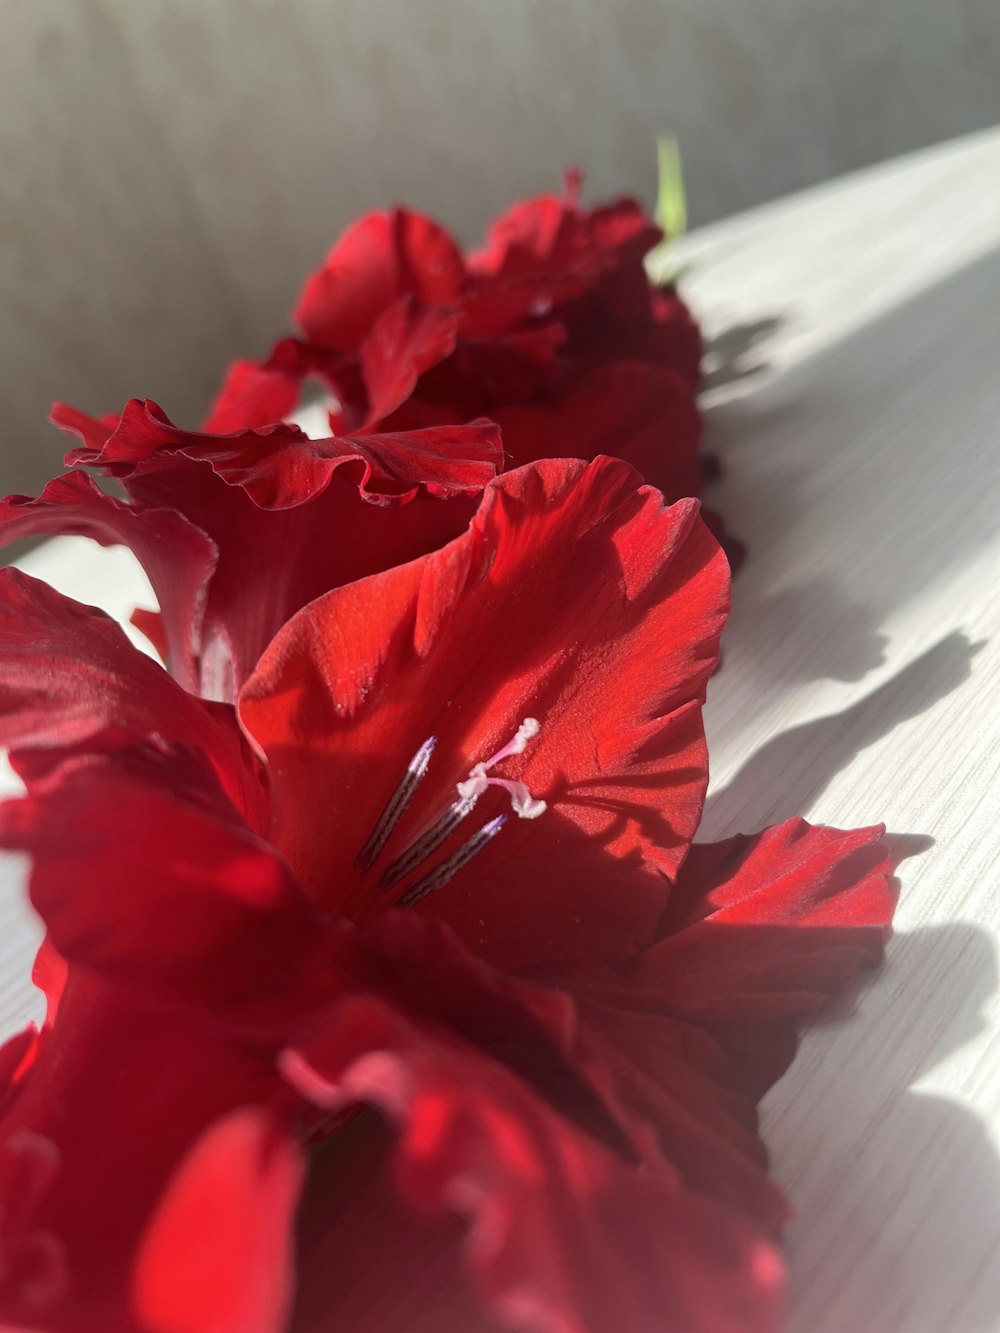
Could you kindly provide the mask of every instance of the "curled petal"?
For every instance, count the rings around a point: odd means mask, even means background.
[[[758,1096],[780,1076],[794,1055],[797,1021],[836,994],[863,967],[881,959],[896,901],[882,826],[844,832],[793,819],[752,836],[740,835],[715,844],[694,844],[667,908],[657,941],[636,960],[635,984],[655,989],[663,1006],[678,1016],[708,1026],[740,1064],[748,1089]]]
[[[102,492],[90,478],[80,473],[70,473],[52,480],[37,498],[14,495],[0,502],[0,545],[24,537],[71,535],[87,536],[102,545],[122,544],[132,550],[146,571],[165,616],[166,648],[175,672],[186,685],[194,682],[208,589],[219,555],[214,541],[180,511],[154,504],[127,504]]]

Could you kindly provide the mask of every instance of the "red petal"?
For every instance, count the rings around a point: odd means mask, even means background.
[[[880,959],[895,903],[882,827],[843,832],[793,819],[752,837],[740,835],[720,843],[693,846],[663,918],[659,941],[642,954],[635,967],[635,983],[656,992],[661,1006],[678,1017],[708,1025],[744,1069],[747,1085],[758,1097],[783,1071],[795,1050],[795,1021],[840,991],[859,968]]]
[[[254,821],[263,817],[264,798],[258,774],[249,758],[231,710],[206,704],[187,693],[154,661],[133,647],[119,626],[101,611],[66,598],[42,582],[12,568],[0,569],[0,742],[10,748],[13,766],[29,781],[63,758],[67,751],[85,744],[92,750],[111,751],[155,737],[205,753],[230,799]]]
[[[433,221],[418,214],[399,209],[367,216],[349,228],[331,250],[322,267],[308,279],[292,317],[307,336],[322,345],[344,351],[357,351],[380,315],[399,298],[411,294],[424,305],[454,305],[464,283],[465,271],[461,254],[451,237]]]
[[[719,1333],[774,1329],[781,1288],[781,1263],[776,1253],[707,1200],[686,1192],[669,1171],[650,1168],[641,1174],[547,1108],[517,1077],[473,1049],[410,1023],[384,1003],[358,998],[344,1002],[331,1017],[326,1035],[285,1056],[285,1071],[302,1094],[326,1109],[357,1102],[377,1107],[396,1127],[399,1137],[393,1168],[394,1183],[410,1208],[433,1219],[457,1213],[467,1222],[466,1261],[487,1305],[513,1326],[528,1326],[542,1333],[660,1333],[665,1328],[704,1328]]]
[[[267,427],[290,416],[299,405],[303,381],[312,376],[334,390],[339,398],[345,398],[345,384],[353,385],[357,377],[355,367],[340,354],[291,338],[284,338],[277,343],[264,362],[240,361],[232,365],[203,425],[203,431],[222,434]],[[353,394],[346,394],[354,408]]]
[[[38,1027],[33,1022],[0,1045],[0,1118],[5,1113],[17,1093],[19,1085],[30,1069],[36,1055],[39,1042]]]
[[[655,363],[669,366],[679,372],[693,393],[699,385],[702,345],[700,330],[687,305],[672,288],[663,288],[652,292],[652,308],[655,325],[646,342],[648,358]]]
[[[260,1108],[245,1107],[234,1111],[208,1128],[177,1168],[144,1236],[134,1272],[134,1308],[143,1325],[160,1333],[273,1333],[287,1326],[294,1288],[293,1222],[305,1165],[294,1140],[272,1116]]]
[[[552,460],[508,474],[491,485],[469,533],[430,557],[317,599],[282,629],[241,696],[242,717],[275,771],[275,836],[312,896],[346,915],[387,902],[385,892],[361,879],[353,863],[415,752],[431,734],[439,739],[432,766],[386,855],[394,855],[446,810],[471,766],[511,739],[525,715],[540,718],[542,731],[523,756],[504,763],[503,776],[520,778],[551,807],[539,821],[512,820],[472,869],[426,900],[421,909],[449,920],[478,951],[507,966],[560,955],[626,958],[649,936],[699,818],[705,783],[705,752],[699,707],[728,604],[728,569],[690,502],[667,509],[624,463],[604,458],[592,464]],[[482,816],[498,814],[506,802],[493,791],[482,802]],[[311,813],[317,789],[329,793],[320,824]]]
[[[164,618],[159,611],[136,606],[129,619],[131,624],[144,635],[164,663],[168,662],[169,646]]]
[[[126,544],[144,566],[166,619],[165,624],[169,655],[175,672],[185,684],[193,684],[207,588],[218,557],[212,540],[181,513],[157,505],[126,504],[102,492],[88,476],[71,472],[50,482],[36,499],[14,495],[0,502],[0,542],[5,543],[19,538],[59,534],[88,536],[102,545]]]
[[[393,1133],[374,1112],[362,1112],[313,1151],[307,1187],[300,1212],[297,1303],[291,1326],[292,1333],[329,1333],[333,1330],[348,1330],[352,1333],[509,1333],[510,1325],[487,1315],[462,1262],[463,1225],[456,1215],[434,1219],[407,1208],[389,1177]]]
[[[503,456],[496,428],[485,422],[438,432],[418,432],[415,438],[399,433],[381,442],[381,436],[340,437],[314,441],[296,426],[279,422],[260,430],[246,430],[223,436],[182,430],[174,426],[155,403],[132,400],[126,405],[119,425],[96,456],[82,450],[71,456],[79,465],[112,467],[131,481],[124,469],[135,464],[137,477],[147,470],[142,464],[174,469],[185,460],[210,467],[230,485],[243,487],[256,503],[279,509],[305,503],[325,490],[338,467],[355,465],[362,497],[379,501],[410,499],[422,489],[439,496],[477,493],[494,474]],[[183,509],[183,497],[179,495],[177,508]]]
[[[410,397],[420,375],[452,353],[457,335],[457,318],[453,313],[437,308],[421,308],[412,296],[405,296],[391,306],[377,319],[365,338],[361,350],[361,370],[368,391],[370,420],[377,421],[387,416]]]
[[[232,364],[204,422],[203,430],[222,434],[236,431],[261,428],[290,416],[298,406],[303,376],[295,371],[243,359]]]
[[[98,1333],[135,1328],[129,1308],[129,1268],[147,1219],[180,1160],[208,1125],[235,1107],[273,1097],[288,1100],[275,1079],[270,1054],[241,1047],[223,1027],[192,1008],[157,1004],[146,996],[109,987],[84,969],[72,968],[55,1024],[42,1035],[36,1060],[0,1124],[0,1191],[6,1206],[2,1229],[5,1264],[0,1272],[0,1323],[4,1327]],[[190,1244],[205,1246],[221,1237],[194,1233]]]
[[[588,459],[604,453],[624,458],[671,500],[699,494],[703,483],[697,454],[702,420],[684,385],[673,372],[633,362],[604,366],[572,381],[568,387],[541,403],[497,409],[494,414],[514,467],[547,456],[569,455]]]
[[[28,797],[0,805],[0,843],[34,854],[30,892],[60,954],[139,982],[227,998],[289,987],[320,940],[312,912],[292,882],[286,865],[247,826],[263,824],[267,795],[229,708],[206,704],[184,692],[158,665],[131,646],[118,626],[100,612],[71,601],[26,575],[8,568],[0,573],[0,740],[11,748],[12,763],[28,784]],[[228,966],[219,968],[218,950],[233,946]]]
[[[792,1212],[782,1192],[767,1176],[767,1153],[757,1134],[756,1096],[747,1090],[741,1070],[709,1031],[654,1011],[657,997],[651,993],[630,993],[625,987],[591,986],[578,990],[581,1059],[598,1086],[606,1086],[615,1094],[619,1118],[641,1140],[641,1130],[652,1130],[658,1150],[677,1170],[687,1186],[711,1198],[768,1235],[776,1237]]]
[[[495,476],[504,458],[498,429],[492,422],[478,421],[466,425],[437,427],[413,432],[313,439],[297,433],[295,438],[264,437],[256,434],[214,443],[205,448],[194,445],[184,450],[186,458],[206,461],[227,484],[241,487],[256,505],[269,509],[290,509],[316,499],[326,490],[337,470],[346,464],[357,478],[356,484],[362,499],[378,504],[404,503],[423,493],[442,499],[477,494]]]
[[[117,981],[193,1003],[227,1009],[276,998],[284,1005],[296,1000],[299,986],[311,987],[310,966],[323,942],[321,924],[293,881],[285,863],[249,829],[193,756],[136,747],[110,758],[73,759],[49,777],[39,795],[4,802],[0,809],[0,846],[32,853],[30,896],[60,954]]]
[[[472,508],[463,496],[478,492],[493,473],[502,455],[496,428],[487,423],[400,435],[314,441],[286,424],[224,437],[178,430],[154,404],[133,401],[127,405],[119,426],[96,452],[86,448],[71,455],[77,462],[119,474],[138,511],[174,509],[210,537],[218,552],[218,566],[211,580],[203,617],[161,597],[172,641],[181,634],[196,641],[198,661],[186,683],[212,698],[231,699],[276,631],[302,605],[334,587],[413,558],[453,538],[467,523]],[[174,548],[166,542],[150,555],[151,572],[175,558]],[[405,512],[388,516],[381,508],[386,502],[405,503]],[[370,504],[359,497],[358,482],[369,491]],[[288,511],[261,508],[262,504],[294,506]]]
[[[57,401],[52,406],[49,419],[63,431],[77,435],[87,450],[99,452],[115,430],[120,418],[113,414],[107,414],[100,418],[95,418],[67,404]]]

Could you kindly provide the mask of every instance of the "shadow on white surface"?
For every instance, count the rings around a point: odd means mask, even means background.
[[[952,632],[888,680],[845,709],[787,729],[760,746],[725,785],[709,795],[698,840],[709,839],[733,830],[737,824],[750,829],[790,818],[812,807],[829,785],[862,751],[890,734],[896,726],[925,712],[968,681],[974,657],[986,644],[971,641],[963,634]]]
[[[839,341],[707,410],[706,452],[720,457],[723,476],[706,498],[748,548],[748,559],[734,581],[734,611],[725,642],[736,672],[755,671],[762,704],[779,696],[791,683],[826,678],[854,681],[883,659],[886,621],[968,561],[1000,530],[1000,318],[1000,250],[993,251]],[[777,291],[774,304],[792,306],[794,294]]]
[[[990,728],[995,722],[995,571],[989,563],[1000,525],[1000,250],[994,251],[780,373],[744,376],[709,407],[707,449],[719,453],[722,477],[706,498],[749,549],[737,578],[723,669],[709,693],[709,735],[721,786],[712,789],[700,837],[717,837],[809,811],[825,822],[863,825],[884,817],[903,831],[892,839],[897,855],[935,851],[905,873],[900,918],[910,926],[890,943],[887,962],[807,1033],[799,1058],[765,1103],[764,1135],[802,1220],[787,1232],[794,1292],[788,1333],[995,1333],[1000,1327],[1000,1159],[984,1124],[996,1102],[995,1054],[987,1041],[997,986],[997,947],[991,932],[955,916],[974,916],[995,930],[995,825]],[[795,310],[795,292],[774,290],[765,308]],[[942,1095],[952,1090],[984,1114]]]
[[[870,979],[861,998],[851,997],[827,1011],[818,1027],[840,1022],[858,1004],[853,1023],[880,1024],[887,1035],[910,1026],[910,1039],[868,1048],[864,1066],[846,1069],[841,1062],[820,1059],[810,1062],[806,1107],[782,1105],[773,1117],[765,1113],[764,1136],[783,1141],[779,1171],[793,1198],[809,1197],[808,1217],[823,1216],[825,1243],[817,1239],[815,1226],[791,1224],[786,1237],[796,1298],[788,1333],[810,1333],[814,1328],[851,1329],[853,1333],[996,1333],[1000,1316],[1000,1266],[995,1261],[1000,1222],[1000,1159],[978,1116],[948,1098],[913,1089],[915,1083],[970,1044],[985,1029],[984,1009],[997,988],[997,959],[992,939],[977,927],[962,922],[922,928],[894,938],[885,965]],[[855,1266],[848,1277],[831,1255],[838,1239],[871,1237],[879,1263]],[[913,995],[935,993],[934,979],[959,973],[964,981],[959,991],[951,988],[943,1005],[913,1006]],[[865,1191],[844,1192],[843,1181],[858,1176],[868,1181]],[[789,1147],[789,1130],[791,1117],[796,1121],[793,1147]],[[808,1134],[823,1125],[819,1141]],[[836,1107],[836,1124],[831,1126],[830,1107]]]

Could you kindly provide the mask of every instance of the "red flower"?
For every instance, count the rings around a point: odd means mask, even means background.
[[[701,424],[693,402],[701,351],[698,330],[676,292],[651,288],[643,258],[661,235],[629,198],[589,212],[579,205],[577,178],[570,176],[564,196],[545,196],[518,204],[493,224],[483,249],[464,257],[453,238],[429,218],[404,210],[368,215],[348,229],[307,282],[293,316],[308,340],[283,339],[264,363],[239,362],[232,368],[207,423],[211,430],[229,430],[264,424],[295,412],[303,379],[312,375],[334,392],[334,429],[353,432],[461,422],[484,414],[503,422],[505,447],[515,466],[558,451],[591,458],[603,452],[627,458],[672,499],[699,492],[702,483],[696,456]]]
[[[84,443],[66,456],[66,463],[117,478],[129,498],[127,505],[103,492],[85,474],[71,473],[53,480],[37,499],[14,495],[0,503],[0,540],[58,532],[83,534],[105,544],[128,544],[145,567],[161,606],[162,628],[147,613],[140,626],[155,636],[182,685],[211,697],[231,699],[274,634],[299,607],[330,588],[409,560],[450,540],[466,527],[480,489],[495,473],[502,458],[498,429],[486,422],[400,434],[369,434],[362,438],[309,439],[299,428],[281,424],[219,436],[179,430],[154,403],[132,400],[119,418],[98,421],[58,404],[52,418]]]
[[[195,699],[132,648],[111,621],[10,570],[3,573],[0,732],[28,795],[3,807],[0,842],[33,853],[31,896],[49,931],[39,970],[54,1009],[44,1030],[7,1046],[8,1103],[0,1123],[0,1174],[20,1203],[0,1224],[0,1319],[33,1329],[256,1333],[287,1327],[343,1329],[736,1330],[773,1329],[782,1273],[771,1239],[785,1212],[755,1134],[754,1103],[792,1056],[796,1020],[879,952],[892,907],[879,829],[846,834],[793,822],[757,837],[692,849],[708,771],[699,710],[728,602],[728,568],[690,502],[668,508],[621,462],[591,464],[547,461],[493,481],[469,531],[437,553],[319,597],[281,629],[232,708]],[[296,1292],[292,1218],[306,1166]]]

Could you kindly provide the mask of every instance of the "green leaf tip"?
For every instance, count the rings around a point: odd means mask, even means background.
[[[672,240],[682,235],[686,229],[687,211],[680,152],[676,138],[670,134],[657,139],[658,185],[655,219],[664,232],[666,241]]]

